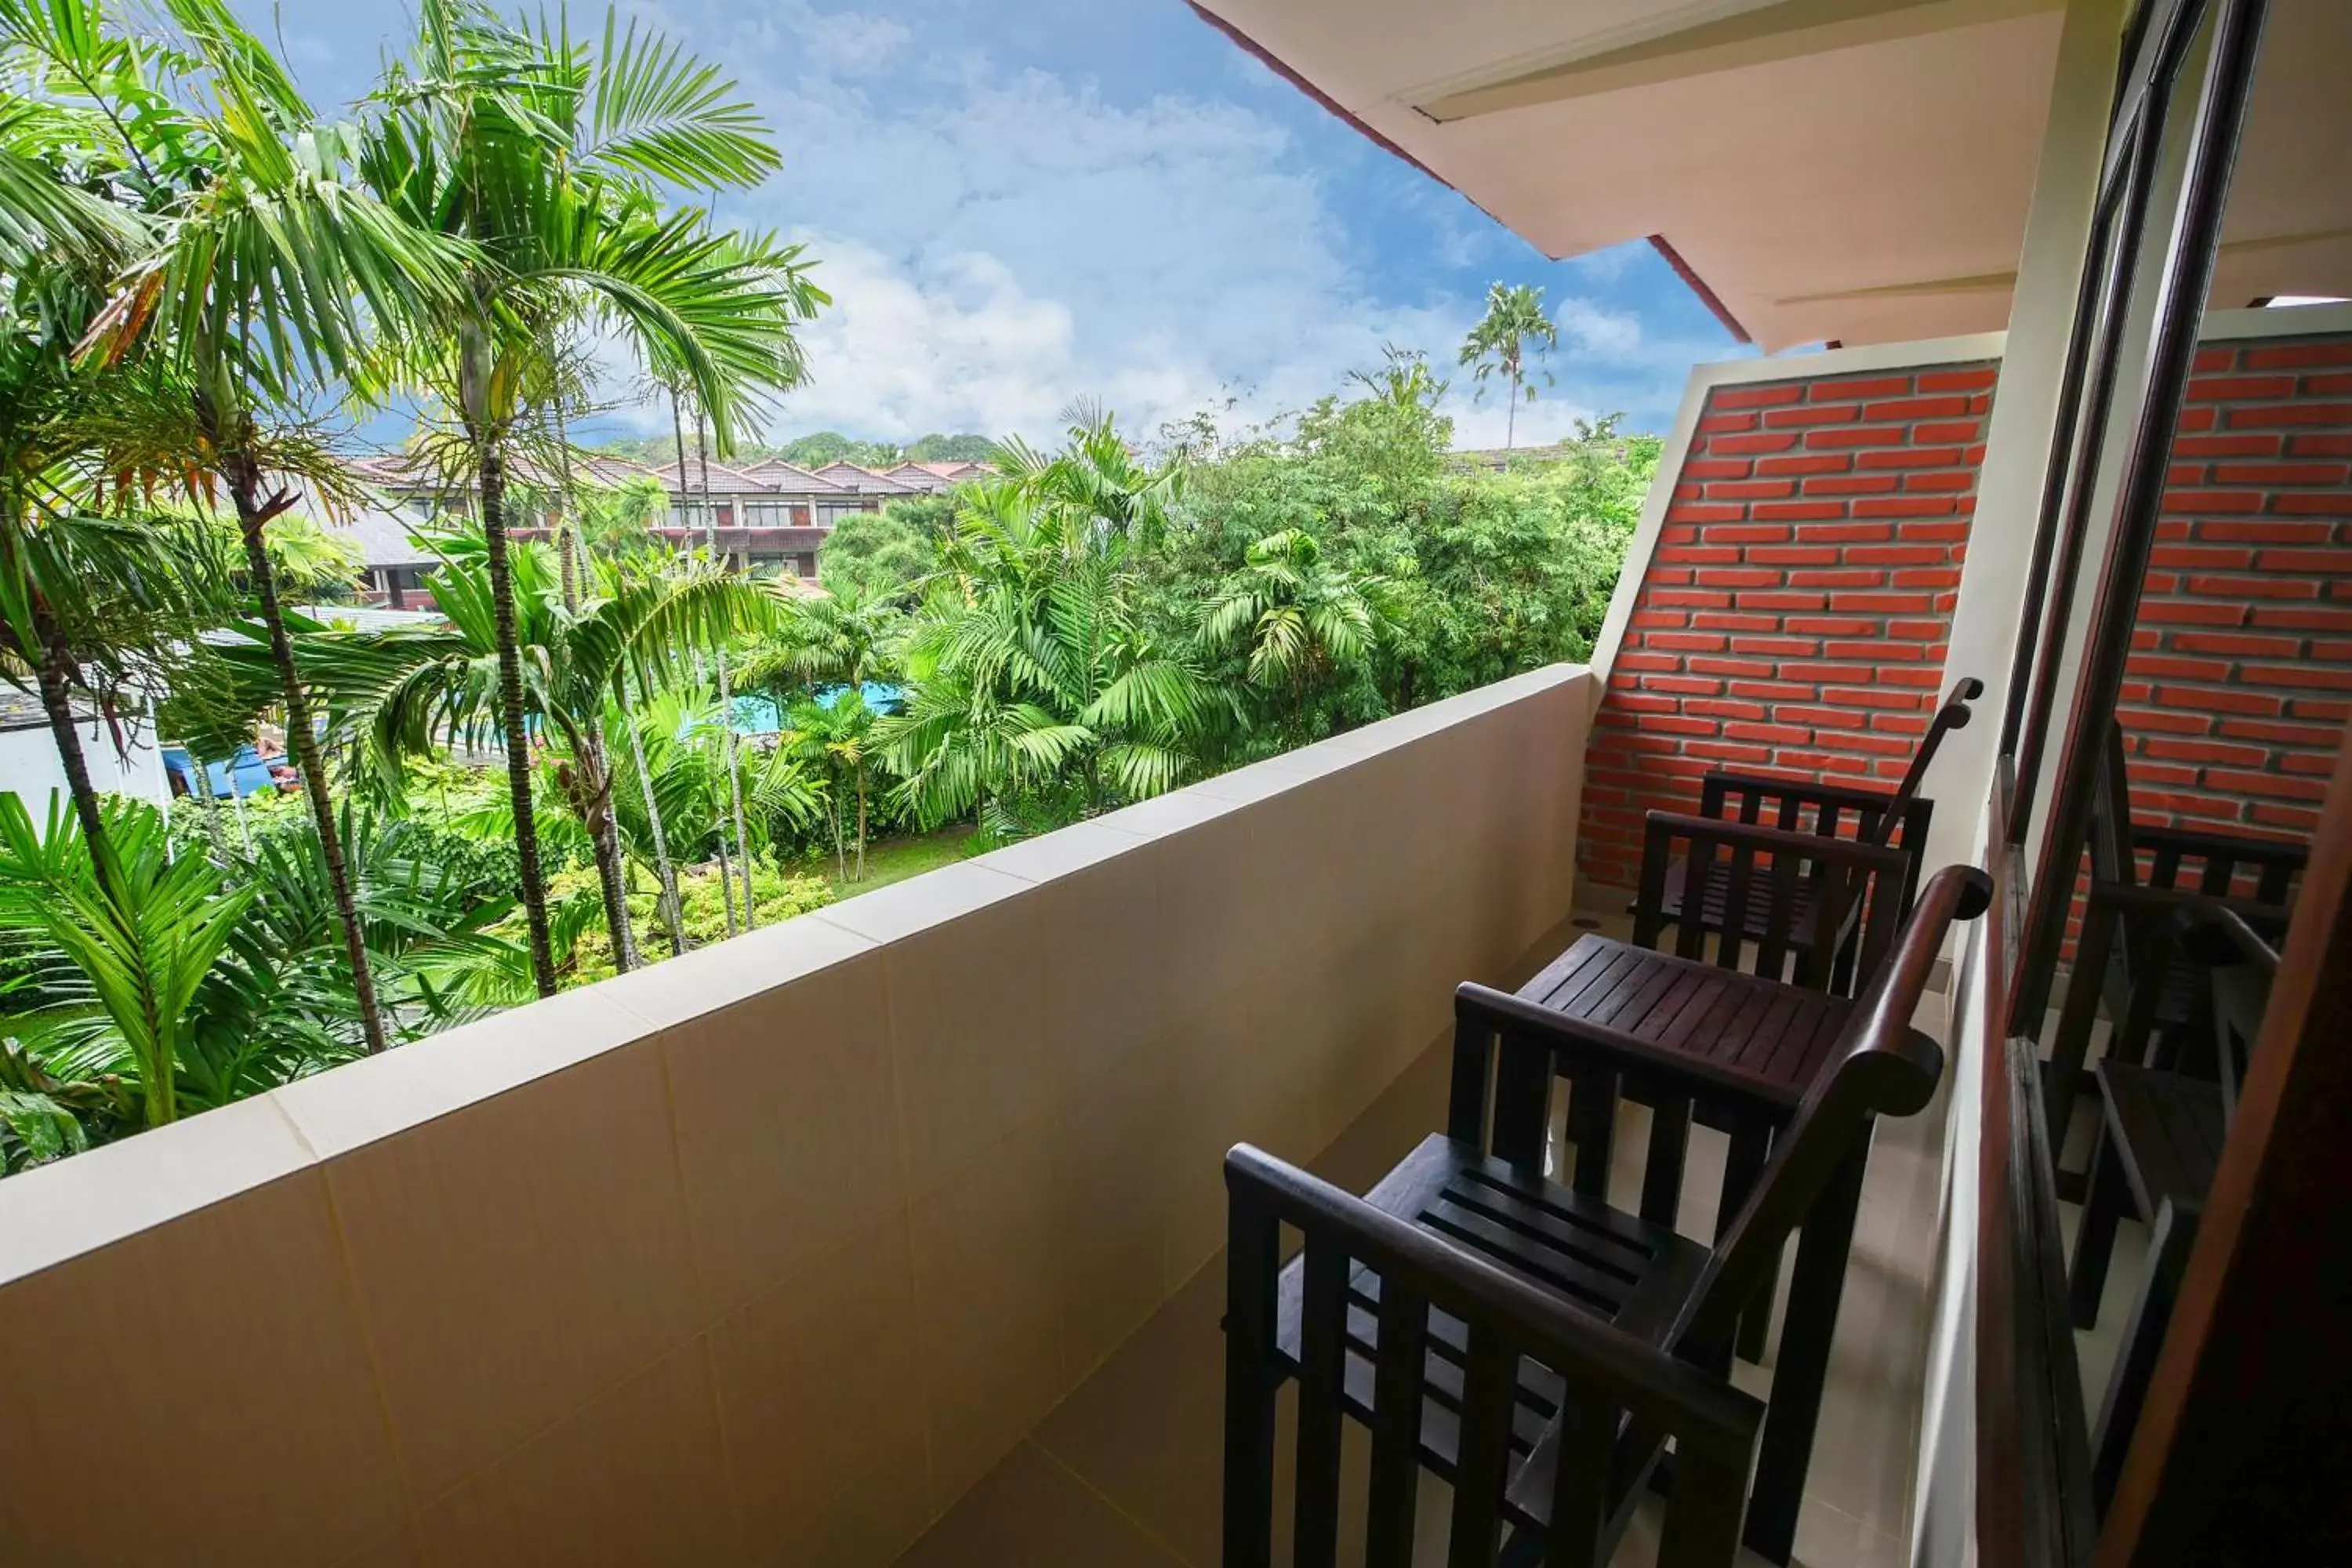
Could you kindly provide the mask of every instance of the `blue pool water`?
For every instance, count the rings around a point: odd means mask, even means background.
[[[782,729],[782,716],[777,702],[764,695],[736,696],[733,702],[734,727],[739,734],[773,734]],[[877,712],[894,711],[903,696],[902,689],[893,684],[868,681],[861,688],[866,707]],[[840,686],[819,691],[815,700],[820,706],[829,709],[835,704],[847,687]]]

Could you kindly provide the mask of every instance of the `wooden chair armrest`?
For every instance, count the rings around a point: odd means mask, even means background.
[[[1517,1347],[1577,1387],[1596,1393],[1619,1409],[1731,1454],[1749,1453],[1764,1406],[1723,1379],[1540,1288],[1245,1142],[1230,1149],[1223,1162],[1225,1183],[1234,1204],[1249,1205],[1314,1237],[1337,1238],[1339,1251],[1421,1300],[1464,1320],[1500,1327]]]

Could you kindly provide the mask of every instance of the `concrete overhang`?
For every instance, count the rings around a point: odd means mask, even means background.
[[[2004,326],[2053,86],[2063,0],[1192,0],[1207,18],[1384,145],[1428,171],[1555,258],[1651,237],[1738,334],[1769,349],[1830,339],[1853,343],[1955,335]],[[2344,178],[2352,118],[2339,79],[2352,53],[2352,6],[2342,0],[2276,0],[2213,302],[2232,307],[2269,294],[2352,294],[2352,182]]]

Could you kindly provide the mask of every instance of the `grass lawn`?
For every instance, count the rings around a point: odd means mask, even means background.
[[[867,844],[866,876],[861,880],[842,881],[835,876],[835,861],[829,853],[800,863],[793,868],[803,873],[823,877],[834,889],[836,898],[847,899],[964,858],[966,841],[975,829],[968,825],[945,828],[930,834],[877,840]]]

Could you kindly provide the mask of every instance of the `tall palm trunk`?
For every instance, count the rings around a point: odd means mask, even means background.
[[[199,810],[208,842],[216,863],[225,868],[230,864],[231,857],[226,834],[221,817],[219,805],[211,786],[208,764],[191,749],[189,754],[192,766],[192,791],[199,804]]]
[[[47,634],[37,673],[40,700],[66,775],[70,801],[102,888],[110,899],[119,895],[113,856],[79,731],[71,709],[70,686],[77,666],[62,637],[38,624],[47,618],[37,614],[37,626]]]
[[[739,932],[735,912],[726,827],[723,821],[716,825],[717,861],[726,930],[730,938]],[[679,393],[672,387],[671,398],[679,487],[678,490],[681,524],[687,523],[692,498],[688,474]],[[701,677],[701,661],[698,652],[694,660],[698,685]],[[698,412],[698,437],[700,433],[700,416]]]
[[[625,973],[633,964],[634,949],[627,915],[626,892],[611,798],[612,779],[591,764],[584,733],[575,745],[573,762],[559,767],[573,812],[583,824],[591,841],[616,972]]]
[[[1510,369],[1510,386],[1509,405],[1507,411],[1507,453],[1515,446],[1515,432],[1516,412],[1520,392],[1520,374],[1515,363]]]
[[[686,945],[677,883],[667,840],[666,831],[637,727],[625,704],[625,682],[624,677],[624,722],[628,733],[634,767],[639,781],[656,858],[661,911],[674,956],[683,954]]]
[[[131,916],[117,859],[106,829],[70,702],[70,681],[76,666],[62,637],[40,624],[47,618],[37,611],[37,628],[44,630],[44,650],[37,671],[40,697],[68,781],[69,796],[91,858],[94,877],[104,901],[116,911],[116,918],[127,922]],[[143,1063],[140,1075],[144,1124],[152,1128],[177,1119],[176,1085],[170,1062]]]
[[[626,901],[626,888],[617,826],[611,800],[612,782],[600,711],[583,732],[583,795],[591,814],[586,820],[603,895],[616,973],[635,967],[635,956]],[[583,563],[574,556],[578,546],[575,490],[566,421],[559,396],[555,408],[561,487],[555,538],[561,570],[562,590],[567,612],[577,613],[581,603]]]
[[[386,1046],[381,1010],[321,757],[313,730],[308,696],[295,663],[266,544],[266,525],[292,503],[290,491],[263,501],[259,467],[247,451],[226,451],[224,458],[249,574],[279,678],[287,721],[287,737],[316,824],[368,1050],[379,1054]]]
[[[756,928],[752,879],[752,856],[746,830],[729,668],[724,646],[714,650],[722,719],[722,752],[727,773],[735,844],[741,862],[744,929]],[[698,405],[697,450],[701,477],[707,542],[715,564],[724,565],[719,554],[715,512],[710,495],[708,455],[702,410]]]
[[[584,782],[591,843],[598,870],[617,972],[625,973],[636,965],[637,957],[628,915],[625,866],[611,795],[614,781],[600,732],[591,731],[584,751]]]
[[[534,980],[541,996],[553,996],[558,990],[533,805],[530,735],[526,725],[520,661],[504,507],[505,475],[502,453],[495,438],[485,440],[480,448],[477,476],[484,527],[488,571],[492,593],[500,710],[517,847],[521,899],[524,904]]]
[[[847,848],[843,826],[843,816],[836,790],[828,780],[827,797],[827,816],[836,852],[836,880],[848,881]]]

